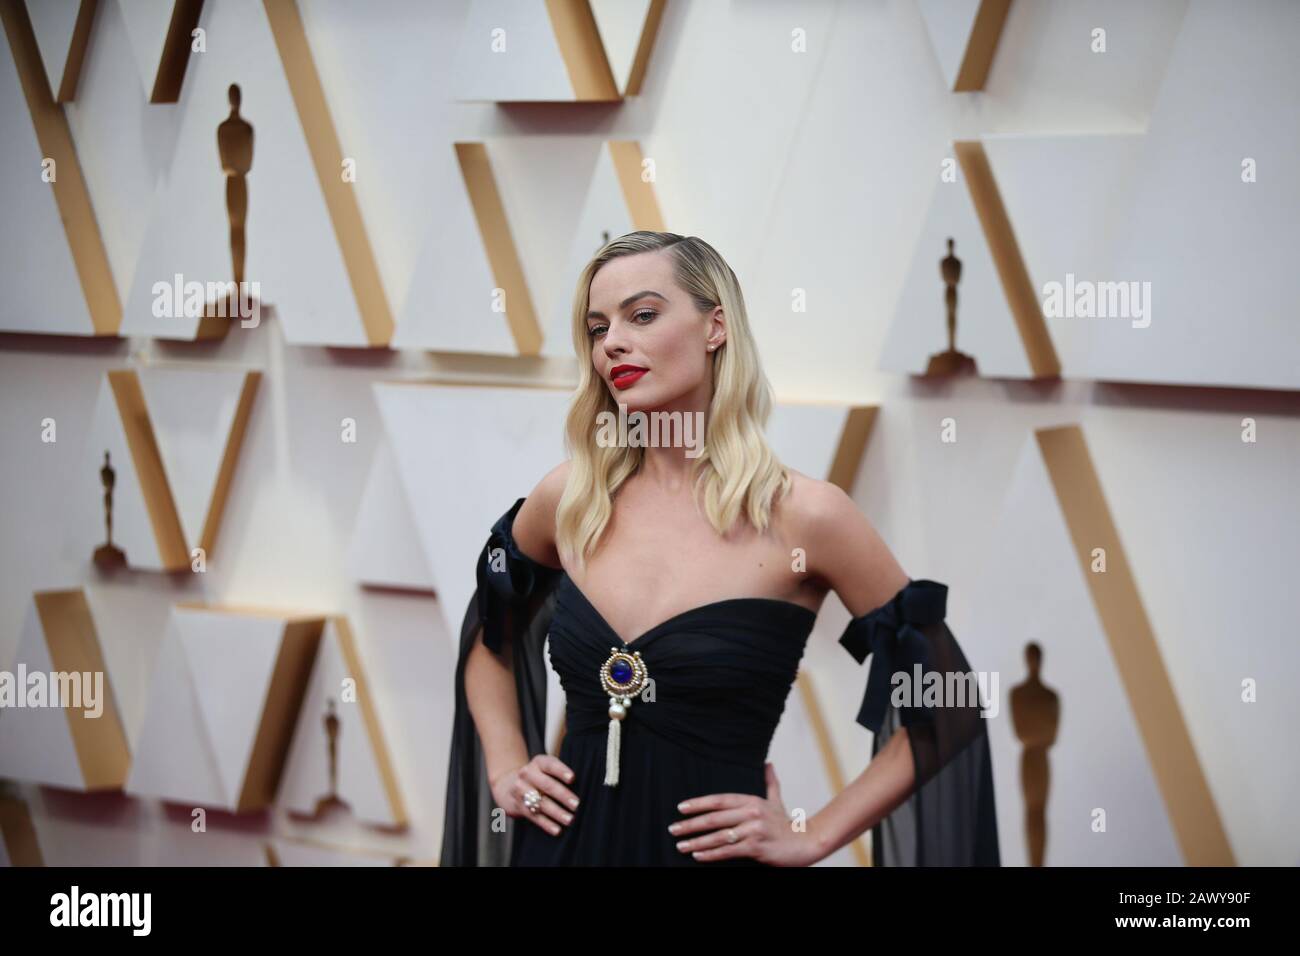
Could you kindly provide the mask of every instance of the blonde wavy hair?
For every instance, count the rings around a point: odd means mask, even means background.
[[[676,283],[691,296],[701,313],[722,306],[728,334],[713,356],[713,382],[703,450],[691,466],[692,494],[719,535],[725,535],[742,513],[759,533],[767,529],[774,503],[791,489],[792,477],[767,444],[764,431],[773,403],[771,386],[764,373],[750,329],[742,292],[734,272],[712,246],[700,239],[667,232],[635,231],[607,242],[580,273],[571,317],[573,341],[581,378],[567,415],[564,441],[572,462],[556,516],[556,545],[581,568],[598,543],[612,515],[614,492],[639,469],[645,454],[644,446],[601,446],[596,439],[599,412],[618,414],[618,405],[600,376],[595,373],[587,327],[590,284],[596,272],[606,263],[619,257],[665,249],[671,255]]]

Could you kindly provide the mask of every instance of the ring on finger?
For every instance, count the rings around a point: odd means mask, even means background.
[[[539,793],[536,789],[529,789],[523,796],[523,803],[530,813],[536,814],[539,810],[541,802],[541,797]]]

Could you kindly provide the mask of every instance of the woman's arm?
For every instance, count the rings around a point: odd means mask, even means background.
[[[799,512],[808,570],[829,584],[853,617],[858,617],[888,602],[910,579],[868,519],[845,492],[834,484],[805,479],[803,500]],[[914,763],[906,728],[899,729],[869,763],[865,770],[808,821],[809,831],[815,837],[823,859],[875,825],[909,797],[915,781]]]
[[[521,728],[512,653],[495,654],[483,644],[481,628],[465,664],[465,686],[466,698],[482,745],[488,780],[494,784],[501,774],[527,763],[530,758]],[[538,563],[558,568],[557,554],[554,543],[554,514],[567,474],[568,463],[564,462],[547,474],[527,497],[514,519],[512,531],[516,545],[523,554]]]
[[[528,762],[529,756],[521,725],[511,652],[498,656],[482,643],[481,627],[466,661],[464,681],[467,702],[481,742],[488,781],[494,785],[501,774]]]

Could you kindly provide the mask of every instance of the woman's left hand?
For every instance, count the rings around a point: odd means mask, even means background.
[[[689,798],[681,812],[688,815],[687,819],[674,823],[668,830],[678,841],[679,852],[689,853],[702,862],[738,857],[752,857],[766,864],[776,866],[809,866],[821,859],[818,841],[811,830],[797,830],[782,800],[774,766],[768,761],[766,768],[768,793],[766,798],[751,794],[721,793]]]

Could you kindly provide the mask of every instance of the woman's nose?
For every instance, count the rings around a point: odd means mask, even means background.
[[[617,353],[623,352],[626,350],[622,343],[623,326],[618,321],[612,321],[606,330],[603,340],[603,345],[607,354],[611,357]]]

